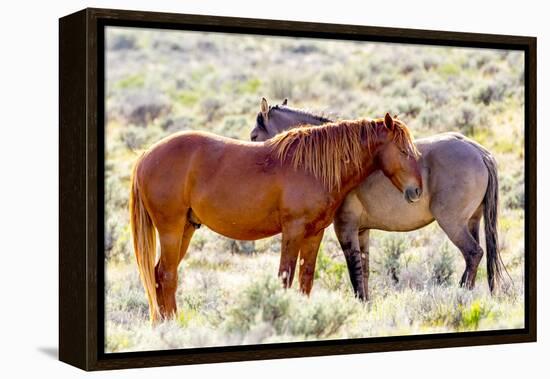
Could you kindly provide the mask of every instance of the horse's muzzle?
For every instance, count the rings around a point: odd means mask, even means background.
[[[408,203],[412,203],[416,202],[421,199],[420,198],[422,194],[422,189],[418,187],[409,187],[404,191],[404,196]]]

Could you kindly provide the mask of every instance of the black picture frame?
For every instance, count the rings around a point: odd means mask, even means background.
[[[59,22],[59,200],[59,360],[86,370],[97,370],[251,360],[358,353],[528,342],[535,342],[537,337],[536,271],[536,38],[532,37],[420,30],[364,26],[282,21],[89,8],[61,18]],[[104,353],[103,318],[103,251],[104,79],[104,26],[129,26],[153,28],[337,39],[518,50],[525,51],[525,313],[525,328],[500,331],[471,332],[306,342],[125,353]]]

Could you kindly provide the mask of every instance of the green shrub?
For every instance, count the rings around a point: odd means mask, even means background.
[[[126,78],[120,80],[115,84],[115,88],[122,89],[139,88],[144,86],[145,82],[145,76],[142,74],[135,74],[125,77]]]
[[[342,66],[337,66],[326,71],[322,74],[321,79],[331,87],[329,88],[345,90],[349,90],[357,79],[358,79],[353,70],[349,70]]]
[[[283,287],[281,281],[270,276],[266,276],[254,282],[246,288],[235,304],[228,312],[226,324],[226,328],[231,332],[239,331],[244,332],[248,331],[257,322],[262,321],[273,325],[278,332],[282,333],[287,317],[288,319],[291,303],[291,298],[289,293]]]
[[[161,125],[162,130],[167,134],[169,134],[186,130],[197,128],[198,124],[199,124],[196,119],[192,117],[181,116],[179,117],[171,118],[167,118]]]
[[[393,234],[393,235],[386,237],[382,240],[381,253],[379,255],[381,262],[381,266],[384,274],[391,278],[394,284],[398,283],[400,279],[399,278],[401,267],[400,259],[404,252],[408,241],[400,234]]]
[[[430,81],[419,83],[416,87],[426,102],[434,105],[439,107],[446,104],[449,100],[450,95],[449,94],[450,91],[448,87],[442,83]]]
[[[461,132],[469,136],[474,136],[476,128],[480,126],[480,118],[478,114],[481,111],[476,107],[469,103],[464,103],[459,106],[453,118],[453,124],[460,128]]]
[[[251,284],[245,288],[238,301],[229,309],[227,318],[224,324],[227,331],[245,333],[254,329],[259,325],[269,325],[276,334],[323,338],[333,336],[357,310],[357,302],[350,297],[320,292],[311,297],[307,297],[293,290],[285,290],[280,280],[272,276],[266,276]]]
[[[113,33],[109,37],[106,42],[107,42],[107,48],[114,51],[121,50],[132,50],[137,48],[136,36],[132,34]]]
[[[431,278],[434,283],[438,285],[448,285],[454,273],[454,254],[451,252],[448,241],[444,241],[440,246],[439,250],[435,254]]]
[[[229,116],[224,118],[221,124],[221,127],[216,130],[218,133],[228,137],[237,139],[246,140],[250,133],[250,121],[244,117],[240,116]]]
[[[288,330],[291,334],[300,336],[302,335],[306,338],[328,338],[336,334],[340,329],[345,327],[347,322],[356,310],[356,302],[348,300],[345,296],[324,293],[309,299],[303,297],[299,298],[297,304],[292,309],[289,319],[288,326]]]
[[[403,118],[410,117],[416,117],[420,112],[422,110],[423,104],[419,99],[412,97],[399,100],[396,105],[397,111],[400,116],[403,115],[402,119]]]
[[[113,331],[107,335],[110,337],[105,339],[105,350],[109,352],[117,352],[129,350],[131,347],[135,346],[135,342],[133,340],[133,335],[132,331],[128,330],[124,330],[120,331]]]
[[[400,81],[401,82],[397,82],[392,85],[387,87],[382,90],[382,95],[390,97],[394,100],[401,98],[407,97],[411,94],[411,89],[409,85],[405,83]]]
[[[173,105],[171,99],[160,90],[154,90],[146,88],[137,88],[135,89],[127,89],[121,90],[122,94],[117,97],[117,104],[112,107],[112,111],[119,115],[122,120],[128,124],[145,127],[151,125],[157,120],[161,119],[170,113]]]
[[[322,286],[328,289],[335,290],[344,286],[349,286],[348,273],[347,266],[345,262],[338,261],[327,254],[322,246],[318,252],[315,274],[315,280],[318,280]],[[337,251],[340,256],[340,251]]]
[[[251,78],[246,81],[238,86],[239,90],[239,92],[243,93],[247,93],[256,94],[261,87],[262,83],[260,79],[256,78]]]
[[[513,175],[501,175],[499,179],[499,183],[500,193],[502,195],[504,206],[508,208],[515,209],[524,209],[525,203],[525,195],[524,176],[523,172],[516,171]]]
[[[269,93],[272,98],[278,99],[282,99],[287,98],[292,99],[294,94],[294,85],[293,81],[289,78],[281,76],[275,75],[270,78],[268,85],[269,87]]]
[[[196,92],[188,90],[184,91],[182,91],[178,93],[177,92],[176,98],[175,100],[181,105],[186,107],[190,107],[195,105],[199,100],[199,96]]]
[[[448,123],[447,114],[437,109],[430,109],[426,108],[421,111],[419,116],[420,122],[422,126],[439,131],[440,130],[446,130]]]
[[[107,287],[106,306],[107,313],[112,315],[113,317],[118,318],[121,314],[130,316],[139,319],[145,319],[149,314],[149,306],[145,295],[140,283],[136,281],[130,286],[123,286],[120,289],[118,286],[112,287]],[[137,266],[136,268],[136,276],[137,274]]]
[[[119,139],[124,143],[126,147],[129,151],[136,152],[140,150],[148,148],[151,144],[157,141],[162,138],[164,134],[160,127],[152,126],[145,128],[137,126],[129,125],[119,134]]]
[[[245,241],[235,240],[229,239],[231,240],[227,240],[227,241],[229,245],[228,250],[233,254],[239,254],[250,255],[255,253],[256,252],[255,247],[255,241]]]
[[[435,56],[431,55],[426,55],[422,60],[422,64],[425,70],[428,71],[434,69],[438,67],[440,63],[440,59]]]
[[[485,304],[478,300],[476,300],[468,307],[462,309],[461,315],[461,319],[460,328],[467,330],[478,330],[480,322],[483,318],[487,317],[489,313],[489,309],[486,308]]]
[[[474,93],[473,98],[476,102],[481,103],[488,105],[492,103],[501,101],[503,99],[507,89],[507,84],[503,81],[492,81],[480,84],[476,89]]]
[[[420,64],[418,62],[411,60],[407,60],[402,66],[400,70],[401,74],[405,75],[410,74],[417,71],[421,68]]]
[[[440,75],[444,77],[450,77],[455,76],[460,73],[460,68],[457,64],[449,62],[446,63],[438,67],[437,70]]]

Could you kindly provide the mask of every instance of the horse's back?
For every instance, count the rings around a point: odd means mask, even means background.
[[[198,151],[208,149],[212,154],[216,154],[216,140],[212,138],[206,133],[190,131],[186,131],[173,134],[160,140],[145,151],[143,155],[138,162],[137,172],[140,184],[144,187],[167,181],[170,177],[174,178],[184,176],[190,167],[194,164],[193,159]]]
[[[145,153],[140,163],[142,170],[161,171],[172,170],[174,174],[180,173],[184,166],[212,166],[219,167],[223,165],[227,162],[226,156],[230,153],[233,157],[240,152],[244,156],[249,155],[253,152],[258,150],[258,145],[250,142],[244,142],[203,131],[183,131],[164,138],[150,147]]]
[[[472,140],[458,133],[445,133],[418,141],[419,148],[425,155],[426,165],[429,169],[428,185],[431,197],[430,208],[439,218],[444,213],[457,219],[469,219],[480,206],[484,198],[488,183],[488,171],[483,159],[483,155],[489,152]]]
[[[445,212],[458,217],[466,217],[474,212],[482,202],[487,186],[488,176],[487,169],[483,162],[481,146],[458,133],[444,133],[435,136],[416,140],[416,145],[421,154],[420,162],[424,191],[419,202],[412,204],[407,203],[403,196],[381,172],[374,173],[361,184],[352,196],[358,196],[364,210],[361,220],[361,226],[365,228],[393,231],[403,231],[414,230],[428,224],[434,220],[434,212]]]
[[[430,192],[436,192],[444,187],[450,187],[452,183],[455,185],[459,183],[471,187],[486,187],[487,177],[487,170],[483,160],[483,147],[475,142],[459,133],[443,133],[432,137],[419,139],[416,143],[422,154],[422,165],[429,168],[428,184]]]

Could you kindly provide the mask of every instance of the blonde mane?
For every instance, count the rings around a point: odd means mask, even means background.
[[[361,171],[363,167],[363,149],[367,149],[369,156],[373,153],[375,147],[378,128],[385,127],[383,119],[370,120],[366,119],[352,120],[345,120],[317,126],[304,126],[283,132],[266,141],[266,145],[271,147],[274,155],[281,163],[290,162],[294,169],[304,169],[322,182],[329,190],[340,189],[342,177],[347,170]],[[417,158],[419,155],[408,129],[400,120],[394,120],[393,142],[408,154]]]

